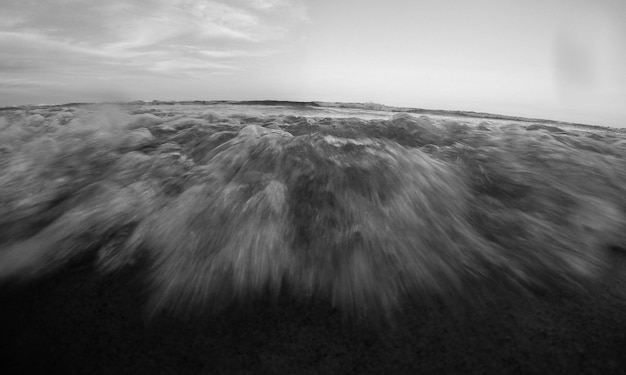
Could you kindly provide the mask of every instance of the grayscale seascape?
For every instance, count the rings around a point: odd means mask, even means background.
[[[626,46],[625,3],[617,1],[452,1],[156,0],[92,2],[83,0],[11,1],[0,3],[0,290],[1,374],[480,374],[617,374],[626,371]]]

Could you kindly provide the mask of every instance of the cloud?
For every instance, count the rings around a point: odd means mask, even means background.
[[[0,74],[22,74],[28,77],[39,74],[47,74],[51,76],[69,78],[83,75],[92,76],[99,76],[117,74],[138,74],[147,67],[147,62],[127,57],[137,57],[137,54],[117,54],[110,51],[93,46],[83,45],[51,39],[44,35],[26,32],[0,32]]]
[[[181,71],[187,74],[194,76],[199,72],[208,71],[211,73],[217,73],[222,74],[232,72],[238,70],[238,67],[232,65],[210,62],[204,60],[191,58],[186,58],[182,59],[181,58],[174,60],[162,60],[152,65],[149,70],[153,72],[160,73],[162,72],[167,73],[174,71]]]
[[[6,4],[0,5],[0,24],[6,32],[11,28],[19,28],[12,31],[28,31],[39,30],[56,39],[67,39],[86,43],[126,42],[131,45],[156,43],[164,39],[195,35],[199,38],[216,39],[239,39],[254,42],[260,42],[274,39],[283,35],[284,30],[304,20],[306,9],[301,1],[271,0],[237,0],[228,2],[203,0],[138,0],[131,2],[116,0],[97,2],[73,0],[50,0],[42,2],[8,0]]]
[[[273,0],[233,1],[183,0],[137,0],[132,2],[117,0],[102,2],[79,0],[5,0],[0,6],[0,76],[11,75],[15,78],[31,78],[35,75],[48,75],[57,79],[78,77],[118,77],[144,75],[160,75],[164,76],[225,74],[242,69],[253,59],[263,58],[275,53],[281,44],[293,36],[292,32],[305,18],[305,9],[302,1]]]
[[[57,82],[54,82],[38,80],[22,78],[18,78],[0,77],[0,89],[19,90],[24,90],[43,87],[53,84],[57,84]]]
[[[179,0],[177,1],[154,1],[151,7],[138,16],[111,20],[111,24],[115,25],[116,38],[125,41],[129,47],[137,47],[156,44],[165,41],[187,40],[191,39],[196,41],[216,39],[232,39],[252,42],[266,39],[271,32],[273,27],[262,24],[259,18],[252,13],[217,2],[196,0]],[[138,13],[139,9],[133,9]],[[127,9],[126,13],[130,13]]]
[[[283,0],[251,0],[250,2],[252,7],[265,10],[275,8],[280,6],[284,6],[287,2]]]

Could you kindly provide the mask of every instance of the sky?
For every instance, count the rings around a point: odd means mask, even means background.
[[[367,102],[422,108],[477,111],[626,128],[626,0],[377,0],[218,0],[1,0],[0,5],[0,106],[28,104],[140,100],[268,100]]]

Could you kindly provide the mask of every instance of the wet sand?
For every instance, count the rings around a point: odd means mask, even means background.
[[[139,267],[111,277],[100,278],[87,263],[76,264],[58,274],[28,285],[1,287],[2,310],[0,322],[3,339],[7,345],[2,351],[5,356],[0,374],[56,373],[71,374],[381,374],[503,373],[530,374],[624,373],[626,369],[626,252],[619,250],[613,252],[613,268],[591,293],[554,293],[541,295],[510,297],[483,307],[452,310],[434,305],[428,312],[416,311],[400,321],[395,328],[383,329],[345,321],[337,311],[327,306],[295,302],[285,297],[274,304],[263,301],[210,316],[189,318],[165,315],[148,319],[144,307],[145,291]]]

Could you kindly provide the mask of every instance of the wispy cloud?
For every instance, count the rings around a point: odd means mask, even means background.
[[[79,76],[88,76],[161,75],[165,76],[226,74],[246,68],[249,59],[256,59],[271,55],[292,36],[291,31],[306,20],[306,9],[301,0],[242,0],[220,1],[194,0],[111,0],[104,2],[80,0],[4,0],[0,6],[0,77],[10,75],[12,79],[31,78],[35,75],[68,78]]]

